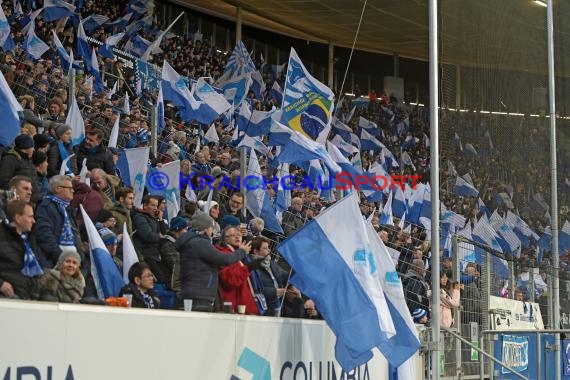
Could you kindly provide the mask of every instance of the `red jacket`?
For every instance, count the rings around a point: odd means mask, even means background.
[[[220,294],[223,302],[232,302],[232,308],[234,313],[237,313],[237,305],[246,305],[246,314],[253,315],[259,315],[257,307],[251,292],[251,289],[248,283],[249,275],[249,269],[240,261],[223,268],[219,271]],[[215,246],[221,253],[231,253],[232,251],[229,247],[217,245]]]

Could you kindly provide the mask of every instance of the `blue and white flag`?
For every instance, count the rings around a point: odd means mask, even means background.
[[[379,151],[383,149],[387,149],[384,144],[383,144],[372,135],[368,133],[366,129],[362,129],[361,132],[360,140],[361,144],[361,150],[364,151],[370,150],[375,151]]]
[[[337,173],[341,171],[340,167],[331,157],[321,144],[311,140],[300,133],[296,131],[291,131],[292,133],[288,142],[282,146],[281,151],[277,159],[279,163],[297,163],[314,159],[322,160],[331,173]]]
[[[49,46],[43,41],[35,34],[35,27],[32,23],[26,35],[25,44],[25,48],[28,54],[37,60],[41,58],[43,54],[49,50]]]
[[[132,16],[132,12],[127,14],[111,22],[106,23],[105,25],[109,27],[115,27],[119,30],[123,30],[127,25],[129,21]]]
[[[83,117],[77,103],[76,98],[74,94],[72,94],[72,101],[69,108],[66,119],[66,124],[72,127],[72,146],[75,146],[79,144],[84,140],[85,136],[85,127]]]
[[[261,169],[256,155],[254,150],[251,150],[249,160],[247,172],[247,176],[243,181],[247,181],[246,206],[249,211],[252,215],[263,219],[265,223],[265,229],[277,233],[283,234],[283,230],[279,221],[276,215],[268,193],[263,189],[261,181]]]
[[[91,60],[91,50],[83,25],[82,21],[80,21],[78,26],[77,33],[77,52],[79,57],[83,59],[87,67],[90,68]]]
[[[5,52],[10,50],[14,47],[14,43],[13,39],[11,35],[11,29],[7,19],[4,12],[0,6],[0,46]]]
[[[125,92],[124,102],[122,110],[124,114],[129,115],[130,113],[130,101],[129,97],[128,92]]]
[[[281,107],[283,100],[283,91],[281,87],[277,81],[276,80],[273,84],[271,89],[269,93],[269,97],[274,100],[276,104],[280,107]]]
[[[392,210],[393,191],[390,191],[388,198],[386,202],[383,206],[382,212],[380,216],[380,224],[393,225],[394,225]]]
[[[125,222],[123,225],[123,238],[122,242],[123,264],[123,281],[126,285],[129,283],[128,273],[133,264],[139,262],[137,254],[130,236]]]
[[[265,82],[260,72],[256,70],[257,71],[255,71],[251,73],[252,83],[250,89],[253,93],[256,99],[260,101],[264,101],[264,95],[266,88]]]
[[[104,44],[100,46],[97,53],[106,58],[110,58],[113,59],[114,57],[113,49],[121,40],[124,36],[125,34],[126,33],[123,32],[110,36],[106,39]]]
[[[180,164],[180,159],[163,165],[160,170],[169,180],[164,189],[162,194],[166,201],[166,214],[165,218],[170,222],[171,219],[177,216],[180,210],[180,188],[179,184]]]
[[[216,85],[221,86],[228,80],[242,75],[248,73],[252,73],[256,71],[256,68],[243,42],[239,41],[236,45],[225,67],[223,75],[217,80]]]
[[[199,78],[195,86],[194,94],[198,99],[202,101],[216,112],[218,116],[224,113],[231,108],[231,104],[225,99],[223,95],[216,92],[214,88],[206,82],[204,78]]]
[[[2,72],[0,72],[0,125],[2,126],[0,129],[0,146],[9,147],[20,133],[20,114],[24,112],[22,107],[15,97],[6,80]]]
[[[371,135],[375,137],[381,136],[380,135],[380,131],[378,128],[377,124],[364,118],[365,117],[360,116],[359,119],[359,127],[361,130],[364,129]]]
[[[162,71],[162,90],[164,99],[172,102],[175,107],[193,109],[193,100],[197,108],[197,101],[193,97],[184,78],[177,73],[167,61],[164,61]]]
[[[213,142],[217,144],[220,142],[219,137],[214,124],[211,124],[209,128],[204,136],[204,139],[208,142],[206,143],[211,143]]]
[[[406,361],[416,353],[420,346],[416,328],[405,301],[403,287],[390,254],[387,248],[376,232],[371,223],[367,221],[366,226],[367,235],[378,266],[378,271],[376,275],[380,282],[383,290],[391,317],[396,330],[396,335],[389,339],[382,352],[389,352],[385,356],[392,366],[399,367],[399,373],[403,366],[407,367],[411,364]],[[400,379],[407,379],[405,376]]]
[[[359,153],[359,149],[352,145],[344,141],[340,135],[335,135],[330,141],[332,142],[331,143],[335,145],[345,157],[348,157],[354,154]]]
[[[393,215],[397,216],[398,217],[402,217],[407,211],[407,204],[404,193],[401,187],[396,185],[395,189],[394,194],[392,201],[392,209]]]
[[[276,215],[279,221],[281,222],[282,213],[286,211],[290,207],[291,203],[291,190],[283,187],[280,182],[276,194],[274,205],[276,210]],[[278,172],[278,178],[283,178],[286,176],[290,175],[289,167],[289,163],[284,163],[279,166]]]
[[[133,188],[135,196],[134,204],[138,209],[141,205],[146,181],[146,176],[148,165],[150,147],[143,147],[141,148],[124,149],[120,154],[117,164],[119,175],[124,184]]]
[[[319,215],[278,246],[278,250],[292,267],[295,272],[290,281],[314,301],[318,309],[337,338],[335,349],[336,359],[346,373],[372,359],[372,349],[378,347],[387,359],[391,360],[396,353],[386,349],[389,341],[397,332],[389,310],[379,276],[380,263],[376,259],[370,244],[364,220],[359,210],[356,192],[355,191]],[[351,234],[343,233],[340,220],[351,227]]]
[[[268,111],[262,111],[254,110],[251,112],[245,102],[243,102],[240,108],[240,112],[238,116],[238,127],[240,131],[244,131],[248,135],[252,137],[263,136],[268,135],[275,120],[279,118],[280,113],[275,109]]]
[[[49,22],[58,20],[62,18],[74,16],[76,8],[74,5],[67,2],[63,0],[44,0],[44,21]]]
[[[242,147],[246,147],[254,149],[263,155],[271,159],[273,155],[270,149],[262,142],[260,138],[256,137],[252,137],[245,134],[241,139],[239,143],[236,148]]]
[[[359,175],[362,175],[362,171],[360,171],[345,157],[343,155],[340,151],[331,141],[327,141],[327,151],[334,162],[336,162],[340,166],[342,173],[349,173],[354,178]],[[331,174],[337,174],[336,172]]]
[[[94,89],[97,94],[102,94],[105,88],[102,80],[99,68],[99,65],[95,49],[92,49],[90,64],[88,65],[90,72],[94,79]]]
[[[252,82],[251,74],[248,73],[241,76],[233,78],[227,81],[221,86],[224,92],[224,96],[227,101],[236,105],[240,105],[245,98],[246,98]]]
[[[457,176],[454,188],[454,194],[463,197],[471,196],[472,197],[476,197],[479,195],[479,191],[471,184],[461,177]]]
[[[474,241],[479,242],[488,246],[502,253],[503,251],[500,245],[497,240],[496,234],[494,230],[486,219],[487,218],[482,217],[475,225],[472,231],[472,234]]]
[[[332,127],[332,131],[336,134],[342,137],[342,139],[346,142],[351,142],[351,136],[353,133],[352,129],[348,126],[340,121],[337,117],[333,118]],[[358,147],[359,145],[360,147],[360,141],[359,143]]]
[[[89,246],[91,262],[91,272],[95,285],[98,297],[103,300],[109,297],[117,297],[124,285],[122,276],[110,253],[103,242],[101,237],[87,213],[85,212],[83,205],[79,205],[84,222],[89,242]]]
[[[70,68],[72,63],[72,59],[70,55],[68,54],[63,45],[59,39],[55,31],[56,30],[52,30],[53,36],[54,45],[59,56],[62,68],[67,72]],[[79,69],[79,66],[75,67]]]
[[[93,14],[83,19],[83,25],[84,29],[87,33],[91,33],[93,32],[102,25],[106,23],[109,19],[107,16],[99,14]]]
[[[282,123],[287,126],[313,140],[317,140],[326,129],[330,125],[334,107],[334,93],[326,86],[311,75],[302,63],[295,50],[291,48],[284,91],[284,98],[282,108]]]
[[[559,253],[564,255],[565,251],[570,250],[570,223],[566,220],[562,228],[559,232]]]

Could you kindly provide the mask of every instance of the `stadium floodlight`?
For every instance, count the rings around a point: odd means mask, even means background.
[[[544,1],[538,0],[534,0],[534,3],[541,6],[546,7],[547,7],[547,5]]]

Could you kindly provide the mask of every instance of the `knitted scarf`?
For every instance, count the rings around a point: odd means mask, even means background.
[[[47,195],[45,198],[55,203],[58,207],[59,212],[63,217],[63,228],[61,234],[59,238],[59,245],[65,247],[75,247],[74,235],[70,220],[66,209],[71,203],[62,199],[54,195]]]

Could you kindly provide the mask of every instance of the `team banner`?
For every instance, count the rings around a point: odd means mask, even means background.
[[[502,345],[502,362],[514,370],[519,373],[526,370],[528,368],[529,344],[527,337],[504,335]],[[502,374],[511,373],[511,371],[503,367],[502,368]]]

